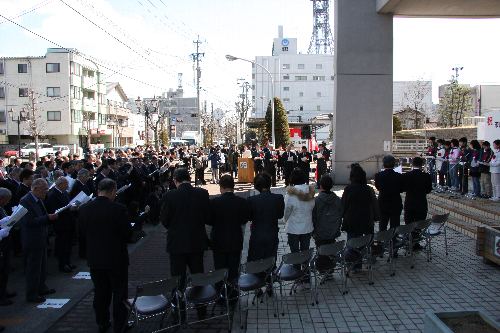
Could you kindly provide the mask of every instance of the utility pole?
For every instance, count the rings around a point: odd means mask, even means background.
[[[196,53],[191,54],[193,61],[196,65],[196,78],[197,100],[197,112],[199,123],[199,135],[201,139],[201,135],[202,137],[201,128],[200,105],[200,82],[201,74],[200,61],[201,57],[204,57],[205,53],[200,53],[199,50],[200,44],[203,43],[199,40],[199,36],[198,36],[196,41],[193,41],[194,44],[196,44]]]
[[[30,90],[29,96],[30,100],[30,108],[31,114],[29,117],[29,123],[30,133],[33,137],[35,142],[35,162],[38,161],[39,157],[39,131],[36,116],[36,112],[34,92],[33,90]]]

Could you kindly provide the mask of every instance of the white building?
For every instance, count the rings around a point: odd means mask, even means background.
[[[471,91],[472,100],[473,116],[482,116],[487,113],[492,111],[496,111],[500,110],[500,85],[479,85],[472,87],[472,93]]]
[[[414,109],[416,107],[428,117],[433,117],[432,88],[432,81],[393,81],[393,113],[395,113],[408,108]]]
[[[131,145],[135,142],[133,141],[134,133],[134,122],[131,118],[131,113],[128,107],[128,98],[120,84],[117,82],[111,82],[106,84],[107,89],[106,96],[107,104],[106,106],[107,116],[106,120],[108,129],[111,129],[111,142],[106,142],[105,145],[107,144],[113,147],[118,147]]]
[[[282,27],[279,27],[278,38],[274,38],[272,56],[257,56],[254,61],[268,70],[272,75],[274,82],[274,95],[281,99],[288,114],[289,122],[298,123],[308,123],[313,118],[322,114],[333,113],[334,99],[334,56],[321,54],[301,54],[297,52],[297,38],[284,38]],[[252,65],[252,99],[255,107],[249,118],[264,118],[270,98],[273,94],[273,87],[268,73],[258,66]],[[318,140],[327,139],[329,130],[325,127],[316,133]]]
[[[30,101],[29,95],[31,90],[36,100],[37,113],[36,117],[38,124],[42,129],[42,141],[60,144],[75,144],[85,147],[90,133],[92,143],[97,143],[102,141],[111,142],[112,129],[107,128],[106,86],[102,81],[101,72],[97,64],[86,59],[75,50],[69,51],[65,49],[49,48],[45,56],[37,57],[8,57],[0,59],[0,126],[0,141],[13,143],[17,142],[17,125],[15,121],[23,108],[29,107]],[[31,142],[25,120],[20,125],[21,142]]]

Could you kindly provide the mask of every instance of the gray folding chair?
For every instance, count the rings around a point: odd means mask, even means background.
[[[344,285],[343,280],[345,278],[344,269],[345,267],[342,254],[345,248],[346,241],[344,240],[328,244],[322,245],[318,247],[315,255],[311,261],[311,272],[313,273],[314,281],[314,291],[315,303],[318,304],[318,286],[323,284],[332,277],[336,269],[340,269],[341,273],[342,285]],[[318,282],[319,277],[322,279]]]
[[[181,319],[179,305],[179,294],[177,290],[179,279],[176,277],[168,279],[145,283],[136,287],[136,292],[134,298],[128,300],[129,308],[128,319],[132,314],[134,317],[135,325],[138,326],[140,321],[143,321],[157,316],[162,315],[159,325],[159,329],[152,332],[161,332],[181,325]],[[176,320],[172,325],[163,328],[163,324],[165,317],[175,313],[177,313]]]
[[[370,248],[373,238],[372,234],[362,236],[358,237],[349,239],[346,244],[346,249],[344,252],[343,256],[346,268],[345,271],[346,278],[344,280],[344,290],[343,295],[348,293],[347,283],[352,269],[357,265],[361,265],[364,263],[368,264],[369,275],[371,270]]]
[[[278,282],[280,286],[280,297],[281,313],[284,317],[283,296],[283,284],[291,284],[290,295],[297,292],[298,285],[308,280],[311,282],[310,262],[314,253],[314,248],[297,253],[291,253],[283,255],[281,263],[276,272],[276,282]],[[311,292],[311,298],[313,296]]]
[[[415,222],[416,226],[414,231],[413,234],[412,240],[414,245],[415,245],[421,241],[425,242],[424,250],[425,248],[428,263],[430,260],[429,255],[430,237],[428,234],[428,230],[430,226],[432,223],[432,219],[428,219],[424,220]]]
[[[395,234],[395,230],[396,229],[392,228],[388,230],[380,231],[373,236],[373,241],[371,254],[372,266],[376,261],[376,257],[383,257],[386,252],[388,255],[388,259],[387,261],[390,265],[390,276],[394,276],[395,272],[393,254],[393,239]],[[369,284],[373,284],[373,267],[369,275]]]
[[[412,269],[414,268],[413,247],[413,239],[412,235],[416,227],[416,223],[410,223],[410,224],[398,226],[395,230],[396,239],[393,243],[393,247],[396,251],[400,249],[405,249],[405,256],[409,255],[410,259],[410,268]]]
[[[431,223],[424,235],[426,237],[428,244],[427,249],[428,261],[432,261],[432,242],[431,244],[432,239],[441,235],[444,235],[445,243],[445,254],[448,255],[447,236],[447,227],[446,223],[449,217],[449,213],[439,215],[434,215],[431,220]]]
[[[220,269],[215,271],[190,275],[188,281],[187,287],[183,296],[186,308],[186,324],[190,324],[202,322],[221,317],[227,316],[228,324],[228,332],[231,332],[232,323],[230,314],[230,310],[227,289],[227,269]],[[211,316],[205,318],[190,322],[188,318],[189,313],[188,309],[198,309],[209,305],[213,305]],[[221,313],[220,315],[215,315],[214,310],[217,301],[221,300],[224,299],[226,311]],[[222,284],[222,290],[217,290],[216,285],[218,284]]]
[[[274,295],[273,276],[273,269],[274,271],[276,261],[274,257],[263,259],[246,263],[241,266],[241,272],[238,281],[239,308],[240,324],[242,330],[244,327],[242,319],[242,296],[249,296],[254,291],[254,295],[252,301],[252,305],[254,305],[259,292],[262,288],[267,286],[271,288],[272,295]],[[274,316],[277,317],[277,311],[275,307],[274,297],[273,302]],[[246,310],[248,310],[248,298],[246,298],[247,305]],[[260,303],[263,303],[262,299]],[[259,303],[257,302],[257,308]]]

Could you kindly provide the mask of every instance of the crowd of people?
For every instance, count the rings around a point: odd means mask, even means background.
[[[292,253],[310,249],[312,239],[316,246],[332,243],[345,231],[348,239],[374,233],[376,220],[380,231],[399,226],[401,214],[404,208],[404,222],[409,223],[425,219],[428,211],[426,195],[432,191],[434,183],[449,184],[452,189],[464,191],[465,177],[472,176],[475,195],[487,194],[486,179],[493,188],[492,198],[498,200],[500,173],[500,141],[495,140],[492,151],[486,141],[481,149],[473,139],[468,149],[466,140],[451,140],[451,146],[431,139],[426,159],[417,157],[412,160],[412,170],[403,174],[394,171],[396,159],[389,155],[383,158],[384,170],[375,175],[375,185],[379,195],[367,183],[366,173],[359,164],[351,164],[350,183],[339,198],[332,190],[333,181],[328,172],[329,150],[321,143],[317,152],[309,152],[305,146],[297,153],[291,145],[284,149],[275,149],[271,146],[212,148],[208,150],[180,147],[173,150],[163,146],[157,151],[150,147],[125,150],[109,150],[96,154],[62,156],[60,152],[31,163],[14,158],[8,165],[0,164],[0,252],[0,306],[9,306],[17,294],[7,289],[11,256],[24,256],[27,302],[40,303],[46,301],[45,296],[56,293],[46,282],[48,252],[54,253],[60,273],[73,273],[76,267],[72,261],[72,249],[77,243],[79,256],[87,260],[95,289],[94,308],[100,331],[105,332],[111,327],[109,307],[113,303],[113,330],[120,333],[127,325],[128,256],[127,244],[144,236],[143,223],[162,224],[168,230],[166,248],[169,255],[171,276],[180,276],[180,288],[185,287],[187,270],[193,274],[204,271],[204,252],[209,248],[213,251],[214,269],[228,268],[228,281],[235,282],[239,272],[241,253],[244,246],[243,225],[251,222],[247,262],[278,256],[279,220],[284,219],[289,249]],[[252,158],[255,164],[254,188],[260,193],[245,200],[234,193],[239,157]],[[197,185],[206,184],[204,171],[211,168],[212,183],[218,183],[221,195],[211,199],[207,190]],[[12,228],[4,223],[18,204],[27,209],[26,215]],[[81,205],[76,204],[60,211],[82,192],[95,199]],[[272,193],[271,189],[281,177],[287,186],[285,195]],[[316,183],[309,184],[312,161],[316,161]],[[206,309],[198,307],[198,315],[204,318]],[[404,204],[400,197],[406,192]],[[212,230],[207,235],[206,226]]]
[[[472,197],[489,199],[493,201],[500,201],[500,140],[495,140],[492,147],[490,142],[484,141],[480,144],[478,140],[472,140],[468,142],[467,138],[453,139],[448,141],[431,137],[429,143],[425,156],[427,160],[427,168],[432,177],[433,184],[437,185],[442,189],[447,189],[464,195],[470,192]],[[471,178],[472,188],[469,188],[469,177]]]

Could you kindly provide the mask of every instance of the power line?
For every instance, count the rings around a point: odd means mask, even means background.
[[[19,13],[18,15],[11,17],[11,19],[16,19],[32,12],[39,9],[52,2],[54,1],[52,0],[45,0],[32,7],[30,8],[32,9],[27,9]],[[0,22],[0,24],[7,22],[7,20],[3,20],[5,21]]]

